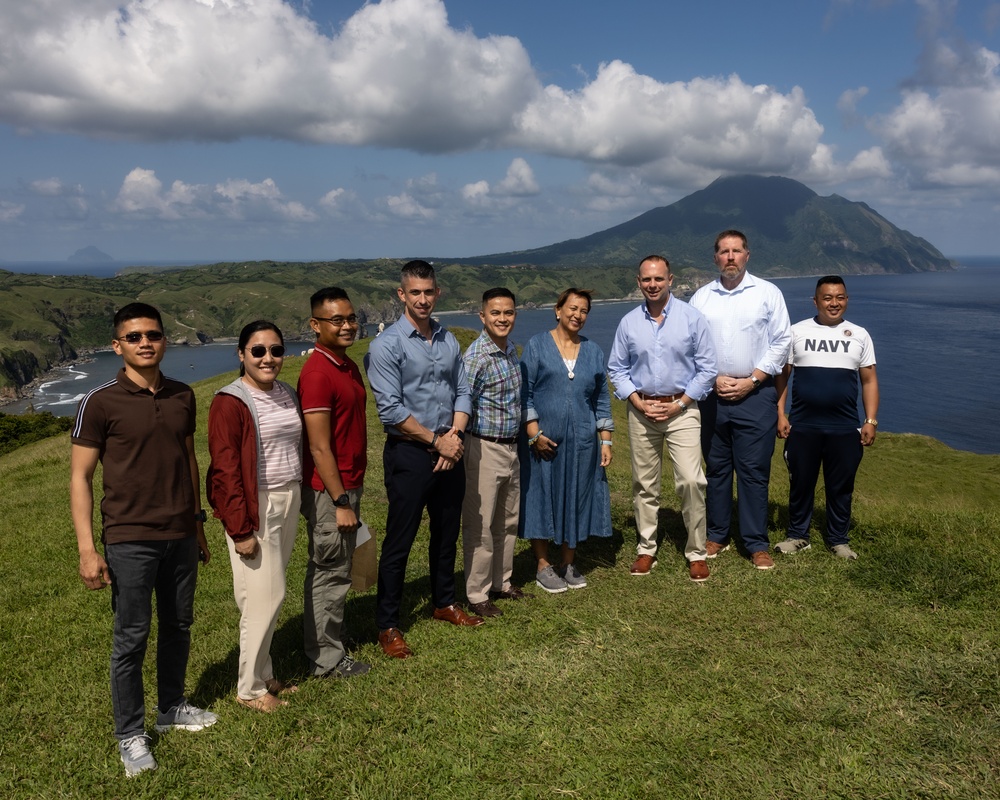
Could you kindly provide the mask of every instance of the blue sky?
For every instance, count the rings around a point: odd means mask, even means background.
[[[783,175],[869,205],[950,255],[1000,254],[992,234],[1000,205],[1000,3],[933,0],[775,0],[691,3],[575,0],[388,0],[366,4],[336,0],[36,0],[0,8],[0,262],[61,260],[91,244],[124,262],[474,255],[541,246],[601,230],[689,194],[725,174]]]

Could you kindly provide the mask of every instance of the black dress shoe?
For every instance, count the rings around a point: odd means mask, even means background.
[[[503,614],[502,610],[495,605],[491,600],[488,599],[480,603],[470,603],[469,608],[471,612],[481,617],[488,618],[497,617]]]
[[[490,598],[494,600],[502,599],[509,600],[513,600],[532,599],[533,595],[525,592],[518,586],[511,584],[509,589],[502,591],[490,591]]]

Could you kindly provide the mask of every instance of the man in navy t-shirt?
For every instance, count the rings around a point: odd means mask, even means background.
[[[778,392],[778,437],[786,439],[784,454],[790,477],[788,538],[774,547],[779,553],[793,554],[809,548],[809,527],[813,511],[815,486],[822,465],[827,501],[825,543],[838,557],[853,560],[858,556],[848,545],[853,490],[864,447],[872,444],[876,436],[879,395],[874,348],[868,331],[843,319],[849,301],[843,279],[837,275],[819,278],[814,299],[818,315],[792,326],[792,347],[787,367],[775,381]],[[786,416],[789,376],[793,374],[791,416]],[[859,427],[858,402],[859,384],[865,419]]]

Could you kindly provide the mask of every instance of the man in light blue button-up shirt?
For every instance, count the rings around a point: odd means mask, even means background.
[[[472,409],[470,390],[457,339],[431,317],[440,292],[432,266],[425,261],[411,261],[403,267],[398,295],[404,306],[404,315],[371,343],[367,371],[380,419],[388,436],[383,453],[388,502],[386,530],[379,567],[376,618],[382,650],[391,657],[405,658],[412,654],[398,628],[407,561],[425,508],[429,515],[430,533],[429,557],[433,618],[464,626],[482,625],[482,618],[468,615],[456,602],[454,572],[466,476],[462,464],[464,432]]]
[[[705,475],[702,467],[700,442],[701,420],[697,403],[708,395],[716,378],[716,358],[709,325],[702,314],[669,294],[673,278],[667,259],[656,254],[642,260],[636,281],[646,301],[624,317],[618,327],[608,362],[608,372],[618,398],[627,400],[635,518],[638,531],[637,557],[629,572],[634,576],[647,575],[656,564],[657,530],[664,443],[673,465],[675,490],[680,499],[687,536],[685,551],[691,580],[702,581],[709,577],[706,561]]]

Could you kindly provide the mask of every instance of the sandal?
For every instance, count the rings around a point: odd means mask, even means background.
[[[288,705],[287,701],[277,699],[276,696],[266,693],[260,697],[249,700],[236,696],[236,702],[245,708],[266,713],[270,713],[278,709],[279,707]]]
[[[299,686],[295,684],[287,684],[275,678],[272,678],[265,681],[265,685],[269,694],[276,696],[294,693],[299,690]]]

